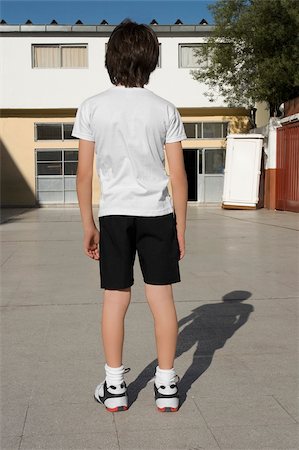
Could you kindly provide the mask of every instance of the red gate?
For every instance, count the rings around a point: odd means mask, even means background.
[[[277,129],[277,159],[276,182],[276,209],[297,212],[299,212],[299,122],[294,122]]]

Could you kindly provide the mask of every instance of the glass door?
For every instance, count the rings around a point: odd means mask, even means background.
[[[225,148],[216,148],[214,149],[210,148],[208,149],[202,149],[203,158],[203,164],[201,177],[202,177],[203,202],[206,203],[220,203],[222,200],[223,190],[224,176],[225,154]],[[201,193],[202,196],[202,190]]]

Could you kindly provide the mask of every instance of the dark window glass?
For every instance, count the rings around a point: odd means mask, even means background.
[[[203,138],[209,138],[213,139],[218,138],[222,138],[222,123],[212,123],[206,122],[204,123],[203,124]]]
[[[200,174],[204,173],[202,171],[202,150],[200,149],[198,150],[199,166],[199,174]]]
[[[186,149],[188,150],[183,150],[184,160],[188,183],[188,200],[197,201],[197,151],[192,149]]]
[[[62,159],[62,152],[60,151],[38,151],[37,154],[37,161],[61,161]]]
[[[195,130],[195,123],[184,123],[184,128],[188,139],[189,138],[194,138],[196,137]]]
[[[78,151],[76,150],[66,150],[64,153],[64,157],[65,161],[77,161],[78,159]]]
[[[73,135],[72,137],[71,135],[73,128],[74,124],[72,123],[65,123],[64,125],[63,123],[64,135],[64,140],[70,139],[74,139]]]
[[[37,140],[61,140],[62,138],[62,129],[61,124],[38,124],[36,125],[37,131]]]
[[[52,163],[38,163],[37,166],[37,175],[62,175],[62,163],[58,163],[54,162]]]
[[[208,174],[223,174],[224,172],[225,158],[225,150],[223,149],[206,149],[205,152],[205,173]]]
[[[77,167],[77,162],[73,161],[75,162],[65,162],[64,165],[64,174],[67,175],[76,175]]]

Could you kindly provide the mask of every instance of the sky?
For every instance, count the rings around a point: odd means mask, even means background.
[[[60,24],[74,24],[79,19],[85,24],[98,24],[104,19],[110,24],[115,25],[119,23],[125,18],[129,18],[139,23],[144,23],[149,24],[154,18],[160,24],[174,24],[178,17],[185,24],[198,24],[204,17],[211,25],[213,21],[210,11],[208,9],[208,4],[215,3],[216,0],[164,0],[160,1],[144,0],[135,0],[131,1],[121,0],[113,0],[107,1],[95,0],[91,1],[73,0],[62,0],[58,1],[40,0],[29,1],[27,0],[0,0],[0,20],[3,19],[9,24],[23,24],[29,19],[35,24],[48,24],[54,19]]]

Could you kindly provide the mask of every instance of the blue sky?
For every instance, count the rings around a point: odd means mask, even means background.
[[[79,19],[85,24],[99,24],[103,19],[107,20],[109,24],[117,24],[127,17],[140,23],[150,23],[152,19],[156,19],[159,24],[173,24],[179,17],[184,24],[198,24],[204,17],[209,23],[213,22],[210,12],[207,8],[208,4],[215,3],[215,0],[187,0],[183,1],[179,0],[146,1],[138,0],[133,1],[119,0],[102,1],[98,0],[89,1],[75,0],[63,0],[59,1],[37,0],[33,1],[21,0],[0,0],[0,18],[5,20],[9,24],[23,24],[29,19],[36,24],[49,24],[54,18],[58,23],[65,24],[73,24]]]

